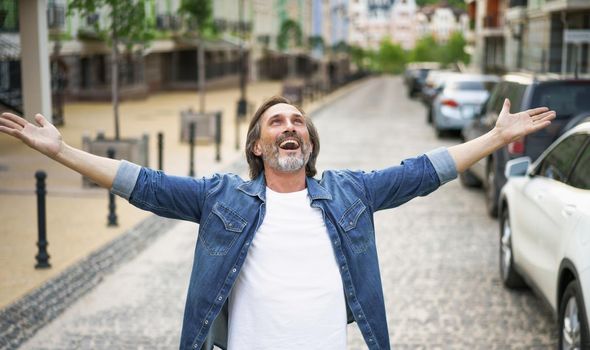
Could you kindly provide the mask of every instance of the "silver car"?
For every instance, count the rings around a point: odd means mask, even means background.
[[[456,130],[460,130],[481,111],[482,106],[488,98],[492,89],[499,81],[498,77],[491,75],[461,74],[458,74],[448,77],[444,83],[441,93],[436,96],[432,104],[432,113],[433,123],[437,136],[441,136],[445,131]]]

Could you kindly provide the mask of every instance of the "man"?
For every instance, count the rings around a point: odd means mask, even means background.
[[[273,97],[260,107],[250,123],[246,144],[251,181],[245,181],[235,175],[225,174],[199,179],[171,176],[126,162],[98,157],[70,147],[62,139],[58,131],[39,114],[35,116],[38,127],[13,114],[3,114],[0,120],[0,131],[18,138],[33,148],[88,177],[139,207],[162,216],[198,222],[200,226],[185,310],[180,349],[211,349],[214,344],[225,349],[345,349],[347,323],[356,321],[369,349],[389,349],[388,332],[374,236],[373,212],[401,205],[416,196],[424,196],[455,177],[478,160],[510,142],[549,125],[556,114],[542,107],[511,115],[507,99],[494,129],[482,137],[460,145],[437,149],[421,156],[403,161],[400,165],[368,173],[357,171],[325,171],[321,180],[314,179],[316,159],[319,153],[319,137],[311,120],[298,108],[282,97]]]

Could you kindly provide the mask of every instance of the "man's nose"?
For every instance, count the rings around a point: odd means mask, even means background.
[[[291,120],[287,120],[286,125],[285,123],[286,127],[286,131],[295,131],[295,127],[294,123]]]

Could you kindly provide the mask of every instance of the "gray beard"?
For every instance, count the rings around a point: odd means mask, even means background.
[[[279,153],[279,148],[274,144],[262,145],[262,157],[269,167],[282,172],[294,172],[303,168],[307,163],[311,153],[308,146],[304,144],[301,145],[301,150],[300,154],[290,154],[282,157]]]

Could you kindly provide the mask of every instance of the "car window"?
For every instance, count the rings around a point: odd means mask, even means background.
[[[573,171],[570,177],[570,185],[578,188],[583,189],[590,190],[590,145],[587,145],[581,156],[578,161],[576,166]]]
[[[578,153],[586,140],[587,136],[583,134],[575,134],[565,139],[550,152],[541,163],[539,170],[537,173],[538,175],[553,179],[561,182],[565,182]]]
[[[474,91],[486,91],[490,92],[496,84],[495,82],[487,81],[456,81],[448,84],[448,89],[451,90]]]
[[[556,111],[557,118],[569,118],[581,112],[590,111],[590,82],[565,82],[539,85],[535,90],[532,100],[532,107],[545,106],[552,110]]]
[[[511,104],[511,112],[513,113],[517,112],[521,110],[522,100],[527,86],[519,83],[512,82],[508,84],[505,98],[506,97],[510,100]],[[503,99],[502,104],[503,106]],[[501,106],[500,109],[501,111]]]

